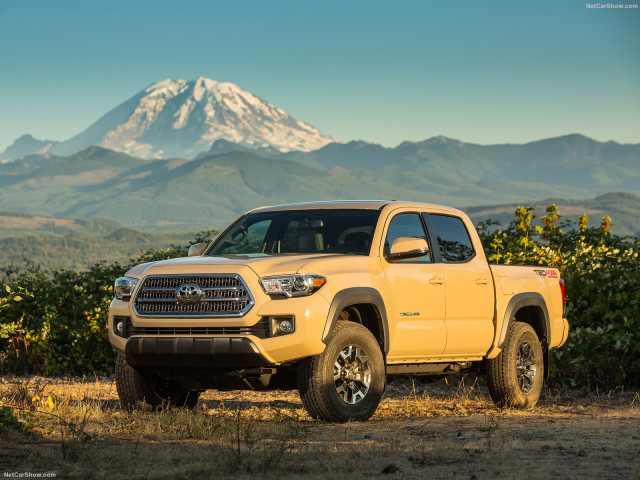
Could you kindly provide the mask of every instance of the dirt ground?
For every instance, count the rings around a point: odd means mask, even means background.
[[[38,474],[55,474],[57,478],[257,478],[332,479],[336,478],[431,479],[449,478],[472,479],[514,478],[523,479],[640,479],[640,394],[621,390],[604,394],[546,391],[534,411],[501,410],[493,406],[481,381],[468,377],[431,387],[405,380],[391,383],[375,417],[365,423],[328,424],[310,419],[302,408],[297,392],[204,392],[195,411],[125,412],[120,409],[113,380],[70,380],[38,378],[0,378],[0,471],[4,478],[34,478]]]

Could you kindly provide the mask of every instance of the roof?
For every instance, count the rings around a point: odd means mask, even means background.
[[[272,211],[295,210],[333,209],[369,209],[378,210],[388,205],[393,205],[399,207],[414,207],[418,208],[431,207],[435,207],[440,209],[444,206],[417,202],[390,200],[337,200],[335,201],[321,201],[300,203],[296,203],[262,207],[254,209],[250,212],[265,212]]]

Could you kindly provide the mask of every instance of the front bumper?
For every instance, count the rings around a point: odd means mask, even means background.
[[[224,337],[220,338],[197,338],[183,337],[169,338],[147,337],[132,337],[127,340],[125,347],[125,356],[129,364],[140,366],[165,367],[204,367],[241,368],[264,367],[270,365],[269,361],[261,354],[253,342],[247,338]]]
[[[278,365],[321,353],[326,346],[321,340],[330,305],[321,295],[274,300],[260,292],[255,294],[256,304],[247,314],[239,318],[161,318],[137,317],[129,302],[113,299],[109,313],[109,340],[116,351],[126,357],[129,363],[142,366],[173,367],[247,368]],[[257,328],[264,317],[295,316],[295,331],[289,334],[260,339]],[[115,317],[127,317],[129,325],[133,327],[131,335],[119,336],[114,327]],[[207,326],[219,331],[230,331],[232,334],[178,334],[189,327],[195,332],[206,331]],[[148,334],[154,327],[175,328],[171,334]],[[141,335],[135,331],[145,331]]]

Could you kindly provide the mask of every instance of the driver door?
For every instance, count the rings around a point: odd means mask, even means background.
[[[383,252],[381,259],[387,285],[387,309],[389,313],[390,349],[387,357],[389,361],[408,362],[418,361],[443,353],[446,343],[445,308],[445,295],[444,276],[441,264],[434,263],[430,250],[425,256],[408,260],[390,262],[387,257],[390,246],[396,238],[407,237],[428,239],[423,220],[418,212],[401,212],[394,215],[388,223]]]

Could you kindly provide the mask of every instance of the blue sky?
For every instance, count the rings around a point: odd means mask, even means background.
[[[578,132],[597,139],[640,144],[640,9],[588,9],[583,1],[407,1],[344,0],[338,1],[277,0],[181,1],[100,1],[0,0],[0,150],[27,131],[38,138],[63,140],[83,130],[103,114],[155,81],[167,78],[193,79],[199,76],[233,82],[342,141],[362,139],[393,147],[404,140],[419,140],[440,134],[474,143],[514,143]],[[640,0],[621,0],[617,3],[636,3]]]

